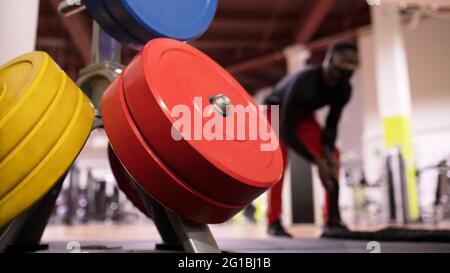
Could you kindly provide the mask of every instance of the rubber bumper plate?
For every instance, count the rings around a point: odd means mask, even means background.
[[[114,19],[105,4],[103,0],[84,0],[83,2],[87,8],[88,12],[94,19],[110,36],[114,38],[121,43],[126,44],[134,48],[140,48],[145,42],[140,40],[132,35],[127,27],[122,27],[122,25]]]
[[[148,43],[139,55],[135,57],[125,71],[109,88],[103,98],[103,113],[105,129],[114,150],[122,163],[137,182],[154,198],[170,209],[191,220],[203,223],[218,223],[226,221],[260,195],[279,181],[283,170],[282,156],[279,147],[271,151],[262,151],[261,146],[263,142],[259,137],[254,140],[230,140],[222,141],[184,138],[176,141],[172,134],[172,128],[177,119],[172,116],[171,109],[179,105],[187,107],[194,116],[211,105],[211,98],[219,94],[226,96],[234,106],[243,106],[251,112],[257,111],[257,107],[251,98],[232,76],[207,56],[189,45],[172,39],[155,39]],[[264,122],[267,128],[271,129],[265,117],[258,115]],[[231,117],[220,116],[224,122]],[[276,139],[275,134],[271,131],[272,138]],[[208,117],[201,120],[208,123]],[[229,132],[222,131],[224,137]],[[199,106],[198,99],[202,100]]]
[[[0,67],[0,227],[5,225],[45,195],[67,170],[82,148],[91,130],[94,118],[94,109],[88,98],[81,91],[45,52],[33,52],[24,55]]]
[[[192,40],[200,36],[207,30],[213,19],[217,8],[218,0],[167,0],[163,1],[159,0],[103,0],[109,11],[115,19],[135,37],[142,41],[146,42],[152,39],[160,37],[163,38],[171,38],[184,41]]]
[[[110,166],[119,188],[132,203],[132,204],[142,212],[151,218],[154,218],[147,211],[144,204],[139,195],[136,189],[133,188],[132,183],[133,178],[129,175],[127,171],[123,166],[120,161],[117,157],[111,146],[108,146],[108,155]]]

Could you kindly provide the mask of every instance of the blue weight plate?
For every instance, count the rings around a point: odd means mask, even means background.
[[[108,11],[103,2],[98,0],[84,0],[83,2],[87,8],[90,14],[100,26],[103,29],[112,37],[120,42],[128,45],[134,48],[138,48],[142,47],[144,43],[133,37],[133,35],[127,32],[112,16]]]
[[[136,37],[147,42],[151,39],[160,37],[171,38],[184,41],[192,40],[199,37],[207,30],[213,19],[218,6],[218,0],[153,0],[103,0],[108,9],[116,20],[131,33]]]

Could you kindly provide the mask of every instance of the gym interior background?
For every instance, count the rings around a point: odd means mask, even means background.
[[[389,227],[435,232],[450,232],[450,0],[441,0],[219,0],[214,19],[206,32],[200,38],[187,42],[213,59],[228,71],[259,104],[283,76],[296,72],[309,64],[321,64],[329,45],[338,40],[353,41],[358,46],[360,64],[352,79],[353,97],[343,115],[339,130],[338,146],[342,152],[341,187],[340,205],[343,220],[353,232],[373,232]],[[138,210],[118,188],[108,160],[108,138],[101,129],[92,132],[84,147],[67,174],[41,241],[51,245],[50,251],[68,252],[67,242],[103,246],[90,251],[153,251],[161,239],[154,222]],[[222,250],[243,252],[366,252],[369,239],[357,240],[350,238],[322,238],[322,223],[323,192],[317,170],[294,153],[290,153],[290,162],[286,171],[283,195],[283,223],[294,236],[293,240],[271,238],[266,232],[267,192],[253,202],[254,210],[240,213],[225,223],[208,225]],[[57,10],[62,0],[0,0],[0,65],[33,49],[47,52],[75,83],[80,78],[80,70],[91,63],[91,50],[94,33],[92,15],[85,10],[66,17]],[[410,241],[386,243],[385,251],[399,252],[410,251],[450,251],[448,244],[450,236],[446,235],[429,243],[418,244]],[[121,53],[122,64],[128,64],[137,53],[136,49],[123,45]],[[322,123],[325,119],[328,109],[322,109],[317,116]]]

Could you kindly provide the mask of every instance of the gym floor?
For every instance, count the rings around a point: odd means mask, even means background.
[[[368,241],[320,239],[321,228],[313,225],[298,225],[290,226],[289,230],[294,236],[295,240],[272,238],[266,235],[264,224],[224,224],[210,226],[213,233],[221,249],[226,252],[249,252],[256,253],[260,252],[315,253],[368,253]],[[50,252],[70,252],[67,246],[70,241],[79,242],[82,247],[82,251],[93,252],[155,252],[155,245],[161,241],[155,226],[150,222],[139,225],[124,225],[120,226],[114,225],[109,226],[101,225],[74,226],[70,227],[64,226],[48,226],[44,234],[43,243],[50,243]],[[385,242],[380,242],[380,251],[384,253],[450,253],[450,244],[440,243]],[[450,222],[437,226],[431,226],[417,225],[408,227],[421,229],[434,228],[445,229],[450,227]],[[374,230],[383,227],[372,227],[357,230]]]

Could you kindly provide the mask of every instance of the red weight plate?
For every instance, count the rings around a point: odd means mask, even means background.
[[[142,186],[145,191],[162,204],[179,215],[196,222],[209,224],[225,222],[245,207],[243,206],[228,204],[213,199],[197,191],[182,181],[171,169],[166,166],[158,156],[154,153],[152,148],[145,142],[129,112],[122,87],[122,75],[117,80],[112,83],[105,93],[102,101],[103,117],[105,130],[112,146],[117,156],[135,180]]]
[[[210,98],[221,94],[226,96],[233,106],[249,107],[249,111],[266,124],[266,128],[271,129],[265,116],[260,114],[253,100],[236,80],[218,64],[201,52],[189,45],[172,39],[155,39],[147,44],[140,55],[134,58],[124,72],[124,88],[126,100],[133,118],[147,143],[151,143],[155,153],[190,186],[207,195],[226,203],[242,205],[248,204],[262,193],[279,181],[283,171],[283,159],[279,147],[273,151],[261,151],[263,142],[258,134],[254,140],[205,140],[202,130],[212,117],[201,117],[201,112],[211,105]],[[200,125],[199,140],[184,139],[177,142],[172,136],[172,127],[179,117],[172,117],[171,110],[181,104],[191,112],[191,126],[195,123],[196,115],[200,116]],[[218,135],[224,138],[236,136],[238,123],[235,119],[233,136],[226,128],[225,121],[229,121],[230,116],[224,117],[213,110],[214,114],[219,116],[223,126]],[[255,122],[244,124],[240,129],[248,130]],[[273,131],[269,131],[274,142],[278,142]],[[193,139],[195,133],[190,133]]]
[[[110,164],[111,169],[116,180],[118,187],[133,204],[137,208],[143,213],[149,217],[153,218],[147,211],[143,202],[140,197],[138,193],[129,182],[133,179],[129,174],[120,161],[117,157],[111,146],[108,146],[108,156]]]

